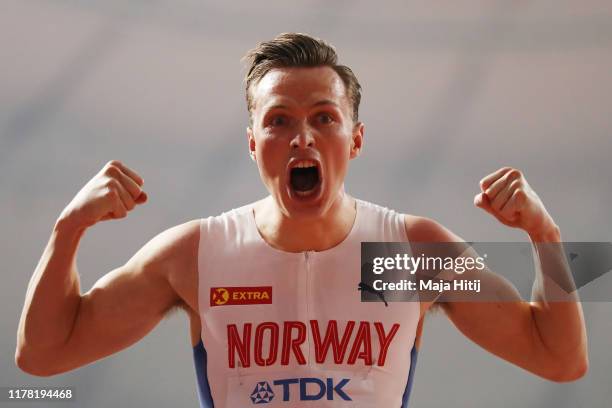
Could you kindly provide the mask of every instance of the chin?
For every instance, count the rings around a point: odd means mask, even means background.
[[[293,189],[289,186],[286,187],[286,191],[279,196],[282,201],[281,206],[288,217],[296,219],[309,219],[321,217],[327,210],[329,206],[329,195],[324,187],[323,183],[320,183],[315,190],[307,194],[301,194]]]

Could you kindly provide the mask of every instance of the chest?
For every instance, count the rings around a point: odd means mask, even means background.
[[[217,333],[209,341],[218,342],[217,347],[228,350],[228,368],[278,365],[283,366],[313,364],[385,366],[388,353],[395,343],[404,349],[405,345],[413,343],[420,312],[418,302],[389,302],[387,306],[381,302],[362,302],[359,289],[360,275],[360,256],[324,256],[309,252],[289,257],[259,257],[253,254],[248,259],[232,260],[223,263],[223,267],[209,267],[203,277],[206,283],[201,285],[200,310],[205,333]],[[358,250],[349,252],[359,254]]]

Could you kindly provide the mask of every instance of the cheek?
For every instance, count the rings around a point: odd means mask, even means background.
[[[266,137],[259,141],[258,146],[258,156],[260,171],[267,177],[274,178],[279,176],[284,169],[284,164],[283,157],[285,157],[287,148],[282,144],[280,138]]]
[[[350,152],[350,139],[345,136],[338,136],[333,139],[331,139],[328,148],[328,157],[329,163],[335,173],[344,173],[348,165],[349,158]]]

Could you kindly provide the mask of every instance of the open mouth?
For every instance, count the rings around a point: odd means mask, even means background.
[[[301,197],[306,197],[314,194],[321,183],[321,179],[319,167],[315,161],[311,160],[299,160],[292,164],[290,171],[290,178],[289,183],[292,190],[295,194]]]

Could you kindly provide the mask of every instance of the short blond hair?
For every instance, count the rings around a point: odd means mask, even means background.
[[[352,110],[352,117],[354,122],[358,122],[358,114],[361,97],[361,86],[352,70],[348,67],[337,63],[338,56],[333,46],[320,39],[301,33],[283,33],[271,40],[262,42],[247,53],[244,57],[250,64],[245,80],[246,101],[250,120],[252,116],[253,101],[251,91],[251,87],[259,82],[271,69],[283,67],[309,67],[328,66],[336,72],[344,83]]]

